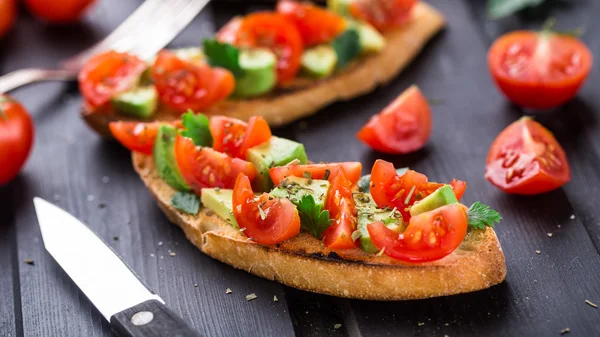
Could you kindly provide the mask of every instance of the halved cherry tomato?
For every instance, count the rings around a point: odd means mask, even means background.
[[[302,37],[305,46],[309,46],[328,42],[332,40],[342,32],[343,32],[346,26],[346,21],[342,16],[309,3],[301,3],[289,0],[278,1],[277,8],[277,12],[283,15],[295,24]]]
[[[392,29],[400,26],[410,19],[411,10],[417,2],[417,0],[356,0],[351,2],[349,9],[352,16],[368,22],[376,28],[381,31]]]
[[[467,232],[468,222],[465,205],[459,204],[449,204],[428,212],[423,213],[412,217],[406,230],[400,234],[388,228],[380,221],[366,226],[373,243],[387,255],[395,259],[407,262],[426,262],[440,259],[452,253],[462,242]]]
[[[377,151],[386,153],[401,154],[409,153],[418,150],[424,146],[428,140],[430,135],[432,126],[430,109],[427,101],[417,86],[413,85],[397,98],[380,113],[373,116],[368,122],[357,134],[358,139]]]
[[[112,134],[120,143],[131,151],[133,151],[151,155],[160,124],[171,124],[178,128],[183,128],[181,121],[165,122],[145,122],[123,121],[109,122],[109,128]]]
[[[303,177],[307,171],[313,179],[323,179],[329,170],[329,181],[333,178],[332,174],[340,165],[344,170],[345,175],[352,185],[356,184],[361,177],[362,165],[360,162],[342,162],[340,163],[331,163],[309,164],[302,165],[298,164],[289,164],[284,166],[276,167],[269,169],[269,175],[276,186],[287,177],[293,176],[298,177]]]
[[[172,52],[163,49],[158,55],[152,68],[152,77],[154,81],[162,102],[178,112],[186,112],[187,110],[200,111],[232,94],[235,84],[234,76],[228,71],[223,69],[212,69],[207,65],[201,65],[181,59]]]
[[[0,39],[10,30],[14,23],[17,15],[17,0],[0,0]]]
[[[227,154],[235,158],[245,159],[247,150],[252,147],[259,145],[269,140],[272,135],[269,125],[262,116],[254,116],[250,118],[248,124],[238,119],[222,116],[215,116],[210,119],[210,129],[214,140],[213,149]]]
[[[263,244],[273,244],[287,240],[299,234],[300,228],[300,220],[298,211],[288,198],[275,198],[266,193],[259,196],[255,196],[252,190],[250,180],[244,174],[240,173],[235,182],[232,201],[233,209],[233,214],[240,228],[244,229],[243,233],[258,243]]]
[[[521,106],[534,109],[548,109],[561,105],[574,97],[590,72],[592,65],[592,54],[585,44],[573,37],[548,32],[522,31],[515,31],[499,38],[491,47],[488,53],[488,64],[491,73],[497,85],[509,100]]]
[[[287,82],[295,77],[300,67],[301,57],[303,50],[303,44],[301,35],[296,26],[282,15],[277,13],[269,12],[258,12],[247,15],[240,23],[236,17],[233,22],[224,26],[222,31],[216,34],[221,42],[225,42],[242,47],[262,47],[271,49],[277,56],[277,67],[278,82],[281,83]]]
[[[62,0],[58,1],[36,0],[24,0],[25,4],[32,13],[45,20],[55,23],[66,23],[78,20],[84,13],[96,0]]]
[[[93,107],[97,107],[102,105],[109,101],[114,95],[126,91],[135,85],[141,75],[147,67],[146,63],[134,55],[126,53],[122,53],[114,51],[109,51],[95,56],[87,62],[81,70],[78,77],[80,90],[86,101]]]
[[[175,157],[179,168],[185,180],[195,192],[200,193],[202,188],[216,187],[225,188],[233,188],[237,175],[242,173],[252,180],[256,177],[256,171],[252,163],[236,158],[232,158],[223,153],[214,150],[210,148],[196,147],[191,139],[178,135],[175,141]]]
[[[371,186],[370,190],[374,202],[380,207],[395,208],[402,213],[404,221],[409,221],[411,216],[409,210],[410,206],[432,193],[445,184],[440,183],[430,182],[426,176],[413,170],[409,170],[401,176],[398,176],[394,168],[393,164],[382,160],[377,160],[372,168],[371,177]],[[457,199],[461,198],[466,188],[466,182],[454,179],[451,184]]]
[[[5,95],[0,95],[0,185],[4,184],[13,179],[19,172],[27,160],[33,144],[34,130],[32,119],[22,105],[10,97]]]
[[[346,176],[342,167],[338,166],[331,175],[331,185],[326,202],[326,208],[330,213],[330,218],[334,220],[332,224],[327,228],[323,234],[323,238],[325,247],[333,249],[348,249],[356,247],[356,243],[352,239],[352,233],[356,230],[357,226],[356,209],[351,188],[353,184]]]
[[[487,159],[485,178],[493,184],[508,193],[529,195],[543,193],[558,188],[571,179],[570,167],[563,149],[550,131],[535,121],[527,117],[523,117],[503,130],[492,144]]]

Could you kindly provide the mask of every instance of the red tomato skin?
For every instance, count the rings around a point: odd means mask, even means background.
[[[214,116],[210,118],[209,125],[210,130],[213,137],[213,148],[217,151],[225,153],[231,157],[244,158],[241,149],[244,141],[244,137],[248,128],[248,124],[241,120],[235,118],[223,116]]]
[[[0,185],[7,183],[17,176],[19,172],[26,162],[33,145],[34,131],[33,121],[23,106],[9,96],[3,95],[0,98]]]
[[[467,185],[465,181],[457,180],[458,179],[454,179],[449,183],[452,187],[457,199],[460,201],[467,187]]]
[[[6,35],[13,25],[16,20],[17,14],[17,4],[16,0],[0,0],[0,38]]]
[[[388,228],[381,222],[376,222],[367,226],[370,237],[377,248],[383,250],[384,254],[401,261],[412,263],[428,262],[438,260],[452,253],[462,242],[466,235],[468,223],[465,205],[459,204],[450,204],[428,212],[411,217],[409,224],[405,231],[400,234]],[[424,241],[427,239],[435,240],[432,242]]]
[[[84,13],[96,0],[61,0],[57,1],[39,0],[23,0],[26,5],[31,12],[40,18],[53,23],[68,23],[76,21],[81,18]]]
[[[191,139],[178,135],[175,141],[175,157],[179,168],[185,180],[196,193],[200,194],[202,188],[220,187],[221,188],[233,188],[238,174],[242,173],[252,181],[256,176],[256,170],[252,163],[236,158],[232,158],[223,153],[218,152],[210,148],[203,148],[195,146]]]
[[[79,88],[87,103],[92,107],[98,107],[106,103],[115,95],[126,91],[132,87],[146,68],[146,63],[141,60],[134,55],[126,53],[121,53],[114,51],[109,51],[92,57],[81,70],[78,76]]]
[[[560,187],[571,180],[571,170],[564,150],[549,130],[530,118],[524,117],[510,125],[500,133],[491,146],[487,158],[485,178],[503,191],[510,194],[533,195],[544,193]]]
[[[410,19],[410,15],[413,8],[416,4],[418,0],[356,0],[351,3],[349,8],[350,14],[354,17],[368,22],[380,31],[385,31],[400,27],[401,26]]]
[[[351,249],[357,246],[356,242],[352,239],[352,233],[357,229],[356,207],[353,198],[351,188],[353,184],[346,176],[343,168],[340,165],[331,175],[331,186],[326,202],[326,208],[330,213],[330,218],[334,220],[330,227],[326,229],[323,235],[324,246],[331,249]]]
[[[152,155],[152,152],[155,141],[161,122],[153,122],[147,123],[143,122],[123,121],[109,122],[109,129],[116,140],[131,151],[137,152],[149,155]]]
[[[299,177],[303,177],[304,172],[310,172],[312,179],[324,179],[327,169],[330,173],[329,180],[331,181],[333,172],[340,166],[342,167],[347,178],[354,185],[357,183],[361,176],[362,168],[362,164],[359,162],[343,162],[339,163],[315,164],[306,164],[302,165],[296,164],[289,164],[284,166],[276,167],[269,169],[269,175],[276,186],[287,177],[292,176]]]
[[[326,10],[309,3],[302,3],[288,0],[278,1],[277,8],[277,12],[281,14],[296,25],[302,37],[303,42],[305,46],[310,46],[329,42],[345,30],[346,24],[344,18],[331,11]]]
[[[357,134],[357,138],[370,147],[378,152],[394,154],[404,154],[413,152],[422,148],[427,142],[430,136],[432,127],[431,113],[429,105],[426,99],[417,86],[413,85],[399,96],[381,112],[373,116],[361,129]]]
[[[540,70],[531,65],[518,75],[526,78],[518,78],[505,68],[505,59],[508,57],[506,53],[513,48],[519,48],[523,50],[534,49],[544,33],[529,31],[516,31],[504,35],[494,42],[488,53],[488,66],[493,79],[500,90],[509,100],[522,107],[541,110],[545,110],[557,107],[572,99],[582,86],[591,70],[593,59],[592,54],[585,44],[575,38],[562,36],[554,34],[546,35],[550,39],[548,43],[556,48],[568,48],[576,51],[580,61],[579,67],[573,75],[567,78],[553,79],[546,78],[551,70]],[[543,71],[544,75],[537,73]],[[529,63],[534,62],[527,59]]]

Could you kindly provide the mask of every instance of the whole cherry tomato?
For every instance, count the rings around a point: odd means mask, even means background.
[[[31,118],[23,106],[12,98],[3,94],[0,98],[0,185],[4,184],[13,179],[19,172],[26,161],[33,145],[34,129],[33,123]]]
[[[76,21],[80,18],[89,6],[95,2],[95,0],[24,0],[24,2],[30,11],[37,16],[45,20],[56,23],[64,23]]]
[[[13,25],[15,21],[17,14],[17,5],[16,0],[0,0],[0,38],[4,36],[10,29]]]

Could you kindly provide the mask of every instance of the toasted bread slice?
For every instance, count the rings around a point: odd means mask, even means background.
[[[348,100],[372,91],[379,85],[389,82],[403,70],[433,36],[445,26],[445,20],[441,13],[426,3],[420,2],[415,6],[411,20],[400,28],[386,33],[386,47],[379,53],[361,58],[332,77],[320,80],[299,79],[293,83],[269,95],[253,99],[235,100],[226,100],[212,107],[204,113],[226,115],[248,121],[251,116],[263,116],[271,126],[280,126],[309,115],[334,102],[341,100]],[[86,122],[97,132],[106,137],[112,137],[108,128],[108,122],[118,120],[134,120],[120,115],[109,109],[101,111],[91,111],[83,108],[82,115]],[[179,117],[161,107],[154,117],[155,120],[172,120]]]
[[[266,246],[255,243],[216,215],[209,209],[202,209],[198,215],[190,215],[179,211],[172,206],[170,201],[175,191],[160,178],[155,168],[152,157],[133,153],[133,166],[156,199],[159,206],[173,223],[181,227],[190,241],[206,254],[218,260],[261,277],[303,290],[342,297],[375,300],[395,300],[418,299],[464,293],[487,288],[504,281],[506,273],[505,259],[494,231],[490,228],[484,231],[474,230],[469,233],[459,248],[448,256],[438,261],[420,264],[406,264],[382,255],[368,254],[359,249],[332,251],[325,249],[321,241],[305,233],[276,245]]]

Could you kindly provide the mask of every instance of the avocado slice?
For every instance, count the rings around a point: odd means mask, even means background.
[[[175,127],[168,125],[161,125],[159,129],[153,149],[153,156],[156,168],[159,175],[166,183],[175,189],[181,191],[188,191],[190,188],[183,177],[177,165],[174,152],[174,148],[175,138],[177,134]]]
[[[327,9],[328,9],[334,12],[343,16],[350,16],[349,7],[353,0],[327,0]]]
[[[147,86],[143,87],[138,87],[120,94],[111,99],[111,103],[117,112],[130,116],[146,119],[152,116],[155,112],[157,108],[158,98],[157,92],[154,86]]]
[[[313,196],[316,205],[321,207],[323,210],[325,207],[325,202],[330,186],[329,181],[325,180],[308,179],[306,178],[292,176],[286,178],[275,188],[269,193],[275,197],[289,199],[293,204],[298,205],[303,197],[309,195]]]
[[[239,58],[239,64],[243,74],[240,78],[236,79],[236,87],[233,95],[240,97],[252,97],[261,95],[270,91],[275,85],[277,81],[276,68],[275,68],[277,59],[274,53],[267,49],[255,49],[241,50]]]
[[[451,186],[449,185],[444,185],[436,190],[431,194],[421,200],[417,202],[411,207],[410,212],[411,216],[413,216],[430,211],[445,205],[451,204],[458,203],[458,201]]]
[[[307,156],[303,144],[286,139],[272,136],[269,141],[249,149],[246,154],[247,160],[253,163],[258,173],[254,183],[254,188],[258,191],[270,191],[273,187],[273,183],[269,175],[268,170],[273,167],[285,165],[295,160],[302,164],[307,164]]]
[[[301,67],[303,72],[311,77],[320,78],[326,77],[332,74],[337,63],[337,55],[332,46],[326,45],[321,45],[307,49],[303,52],[301,60]]]
[[[201,191],[201,201],[203,205],[216,213],[220,217],[235,228],[239,228],[236,220],[232,212],[232,202],[233,190],[229,189],[211,188],[203,188]]]
[[[377,221],[381,221],[389,228],[400,233],[404,231],[406,227],[403,221],[402,216],[397,210],[382,209],[377,207],[369,193],[354,193],[353,195],[357,211],[357,218],[358,220],[357,229],[360,235],[359,240],[361,248],[366,252],[375,253],[379,251],[379,250],[373,243],[368,232],[367,226]]]
[[[386,41],[382,34],[377,31],[373,26],[366,22],[356,22],[356,27],[359,37],[360,49],[360,53],[363,54],[373,53],[381,51],[386,45]]]

